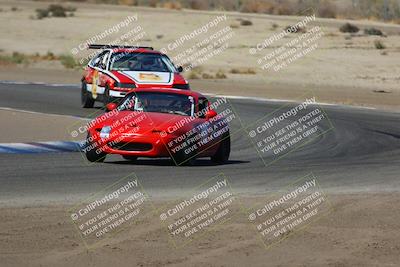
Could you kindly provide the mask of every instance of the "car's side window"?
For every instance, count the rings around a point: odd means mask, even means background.
[[[199,98],[198,103],[199,118],[205,118],[206,113],[208,108],[208,100],[205,98]]]
[[[178,72],[175,66],[169,58],[165,55],[163,55],[162,58],[163,62],[167,65],[170,70],[170,71],[174,72]]]
[[[100,59],[100,58],[101,57],[97,56],[95,57],[90,61],[89,65],[95,67],[96,67],[96,66],[98,63]]]
[[[108,51],[106,51],[102,57],[101,61],[100,62],[100,68],[102,69],[106,69],[107,67],[107,63],[110,52]]]
[[[110,51],[105,51],[100,54],[94,59],[92,60],[91,64],[95,67],[103,69],[105,69],[107,63],[109,52]]]

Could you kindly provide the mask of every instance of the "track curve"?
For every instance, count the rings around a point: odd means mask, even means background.
[[[193,167],[175,167],[170,160],[144,159],[132,164],[117,156],[108,157],[105,163],[88,166],[79,153],[29,154],[0,154],[0,184],[0,200],[39,201],[74,199],[95,192],[134,171],[150,195],[161,197],[175,196],[198,185],[221,172],[229,178],[235,192],[239,193],[256,194],[281,188],[293,180],[311,172],[317,177],[323,189],[327,191],[344,192],[379,191],[400,191],[400,114],[373,110],[334,106],[325,106],[325,110],[335,128],[266,168],[244,131],[239,132],[233,136],[231,160],[228,164],[220,166],[211,166],[208,160],[198,160],[197,165]],[[19,84],[0,84],[0,106],[48,113],[78,116],[86,116],[94,111],[79,108],[79,88],[73,87]],[[232,101],[244,125],[249,125],[257,119],[281,107],[283,103],[234,99]]]

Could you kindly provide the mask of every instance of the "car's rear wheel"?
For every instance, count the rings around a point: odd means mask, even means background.
[[[86,82],[82,82],[81,91],[81,104],[83,108],[93,108],[95,100],[91,97],[87,90],[87,86]]]
[[[127,160],[134,162],[136,161],[138,157],[136,156],[129,156],[123,155],[122,157]]]
[[[230,148],[231,144],[230,140],[230,136],[229,132],[228,132],[224,134],[222,138],[223,140],[221,141],[217,151],[216,152],[211,158],[211,159],[214,163],[221,164],[225,163],[229,160],[230,152]]]
[[[87,138],[86,143],[87,147],[85,149],[85,154],[87,159],[91,162],[103,162],[105,159],[107,154],[97,148],[95,144],[91,139],[90,135],[88,135]]]

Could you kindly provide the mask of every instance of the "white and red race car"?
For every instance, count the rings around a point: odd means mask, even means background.
[[[171,88],[189,90],[190,88],[188,82],[184,79],[180,73],[184,69],[181,67],[175,67],[167,55],[155,50],[151,47],[116,46],[110,45],[89,45],[89,49],[101,49],[102,51],[90,61],[85,69],[82,79],[81,96],[81,101],[82,107],[87,108],[93,107],[95,101],[101,101],[106,105],[111,102],[117,102],[124,97],[128,93],[136,88],[149,88],[153,87],[162,88]]]

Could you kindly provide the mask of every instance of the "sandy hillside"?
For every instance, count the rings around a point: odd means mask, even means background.
[[[138,42],[142,45],[150,45],[158,49],[165,48],[172,44],[184,34],[189,34],[219,16],[227,16],[217,26],[205,33],[199,35],[175,49],[167,50],[169,57],[175,58],[188,48],[224,28],[231,27],[232,35],[225,43],[229,46],[220,53],[202,62],[199,78],[205,73],[214,77],[219,70],[226,75],[227,79],[217,80],[211,79],[203,84],[194,79],[188,71],[185,75],[195,84],[206,86],[211,82],[212,91],[221,91],[226,93],[269,96],[273,98],[294,98],[307,90],[313,90],[326,102],[374,106],[389,106],[393,109],[400,98],[399,80],[400,66],[398,62],[400,55],[400,25],[366,21],[351,22],[359,26],[360,32],[353,36],[339,32],[338,28],[346,22],[342,20],[318,19],[307,24],[306,29],[309,31],[317,25],[323,34],[317,41],[317,48],[286,67],[276,71],[272,69],[262,70],[257,62],[262,57],[294,39],[299,37],[299,33],[289,35],[263,50],[253,55],[248,52],[265,39],[302,20],[302,17],[292,17],[246,14],[227,12],[206,12],[186,10],[178,11],[174,10],[86,4],[75,3],[64,5],[78,7],[74,17],[64,18],[46,18],[39,20],[30,18],[35,16],[35,8],[46,8],[49,3],[1,0],[0,24],[8,26],[0,28],[0,34],[8,37],[0,39],[0,49],[6,54],[15,51],[28,54],[41,53],[68,54],[86,40],[111,28],[129,16],[137,16],[137,20],[100,41],[106,43],[117,39],[134,28],[139,26],[145,34]],[[65,81],[60,62],[38,62],[27,66],[28,68],[59,70],[58,76],[60,81]],[[5,73],[1,74],[0,79],[25,79],[23,71],[12,70],[8,65]],[[373,27],[383,30],[385,37],[363,35],[363,29]],[[249,68],[257,74],[232,74],[232,70],[245,71]],[[377,39],[387,47],[383,50],[376,49],[374,43]],[[249,20],[254,24],[249,26],[241,26],[241,19]],[[75,57],[82,58],[88,54],[80,51]],[[46,73],[39,78],[46,81]],[[17,11],[11,11],[12,6],[18,7]],[[72,83],[79,79],[70,79]],[[57,76],[51,75],[52,80]],[[204,91],[208,89],[198,88]]]

